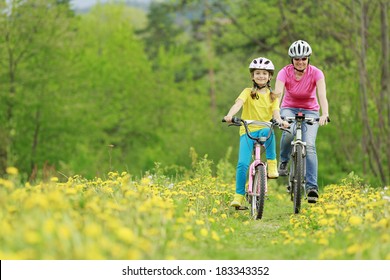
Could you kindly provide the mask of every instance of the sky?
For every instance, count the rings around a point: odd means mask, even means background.
[[[72,6],[78,9],[82,9],[87,8],[94,5],[99,2],[101,3],[108,2],[108,0],[71,0],[70,2]]]
[[[109,0],[71,0],[70,2],[72,7],[76,8],[77,9],[83,9],[88,8],[100,2],[101,3],[106,3],[111,1]],[[148,3],[152,1],[150,0],[133,0],[133,2],[141,2]]]

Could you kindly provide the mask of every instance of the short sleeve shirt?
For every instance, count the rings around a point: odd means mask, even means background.
[[[273,111],[279,110],[279,101],[280,100],[276,99],[271,103],[270,92],[267,88],[266,93],[258,93],[258,99],[251,97],[251,88],[245,88],[238,97],[237,99],[241,99],[243,102],[243,106],[241,118],[245,120],[256,120],[263,121],[267,122],[271,120],[273,115]],[[256,126],[254,125],[250,127],[252,131],[258,130],[264,127]],[[245,134],[245,129],[242,125],[240,128],[240,135]]]
[[[277,80],[284,82],[285,86],[285,90],[284,95],[281,106],[283,108],[299,108],[307,110],[318,111],[320,107],[317,99],[316,90],[317,89],[316,84],[318,80],[324,79],[324,75],[322,71],[314,66],[309,64],[302,78],[298,81],[295,77],[294,70],[294,66],[291,64],[286,66],[280,70],[277,76]]]

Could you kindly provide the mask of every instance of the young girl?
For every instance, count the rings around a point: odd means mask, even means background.
[[[273,118],[285,127],[290,125],[281,119],[279,112],[279,101],[276,95],[274,95],[270,86],[270,82],[275,70],[274,66],[271,60],[263,57],[255,58],[250,64],[249,68],[253,84],[253,88],[245,88],[238,97],[226,116],[224,118],[226,122],[231,122],[234,115],[243,107],[241,118],[248,120],[270,121]],[[233,200],[230,205],[234,207],[241,207],[244,202],[245,188],[247,175],[247,171],[249,167],[254,142],[246,135],[244,127],[240,127],[240,140],[239,155],[236,172],[236,193]],[[270,138],[265,142],[267,163],[268,165],[268,178],[278,178],[276,155],[276,146],[273,132]],[[269,127],[252,126],[251,133],[254,137],[265,136],[269,134]]]

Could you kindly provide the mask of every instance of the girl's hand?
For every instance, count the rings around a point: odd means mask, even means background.
[[[224,119],[226,122],[231,123],[232,121],[232,116],[225,116]]]
[[[323,115],[323,116],[320,117],[319,124],[320,126],[327,125],[328,121],[328,116]]]

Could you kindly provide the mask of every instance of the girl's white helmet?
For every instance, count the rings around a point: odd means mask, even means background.
[[[297,58],[308,57],[312,54],[312,50],[310,46],[307,42],[302,40],[298,40],[291,44],[290,48],[289,46],[288,55],[292,58]]]
[[[272,75],[275,69],[275,68],[271,60],[268,59],[264,57],[260,57],[255,59],[250,63],[249,68],[250,71],[259,70],[266,70],[270,72],[271,72]]]

